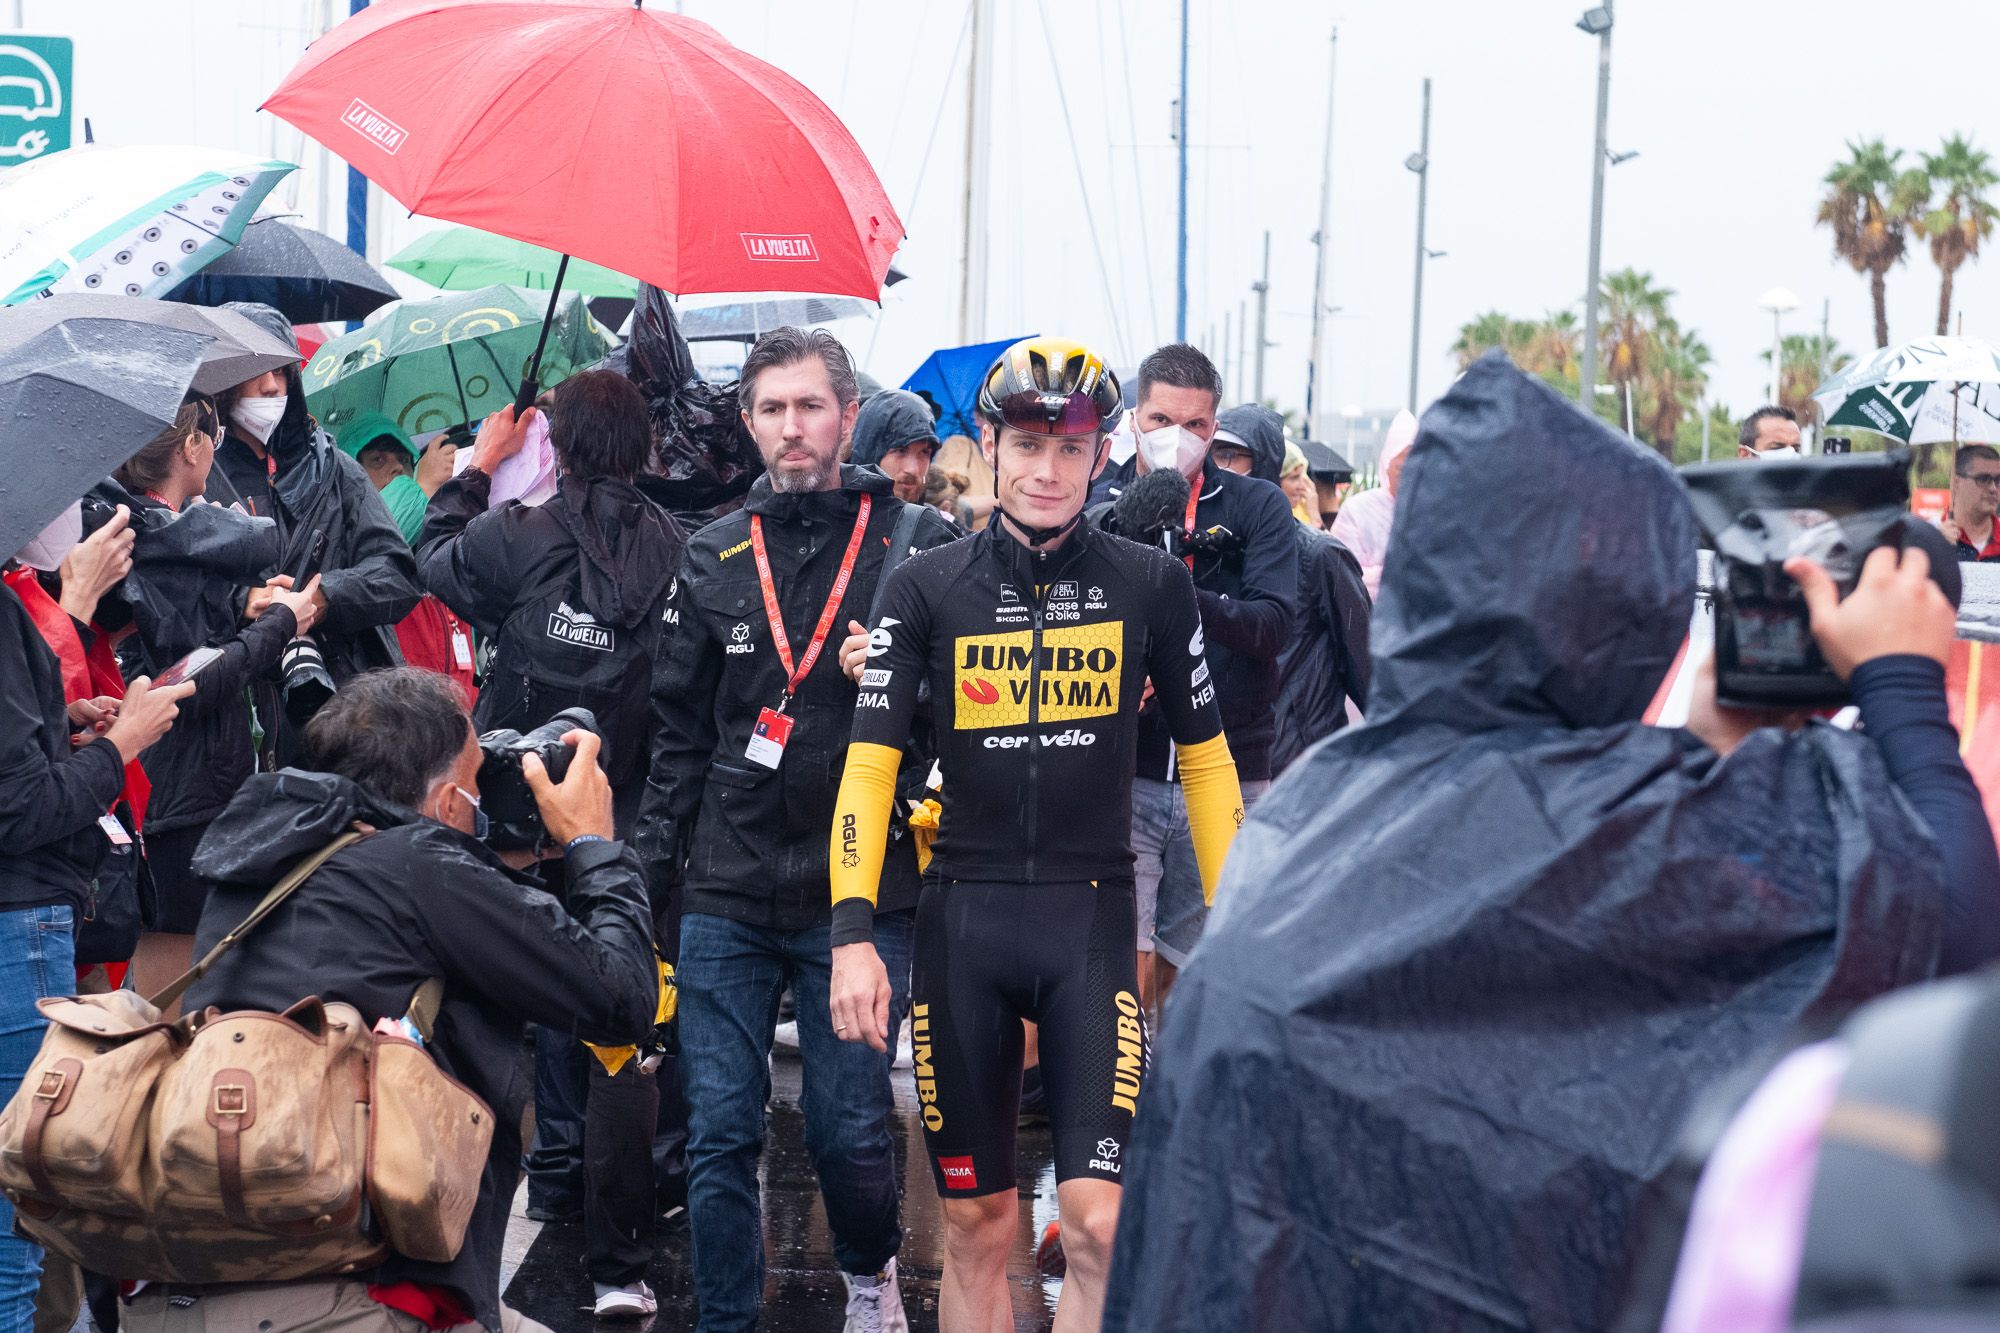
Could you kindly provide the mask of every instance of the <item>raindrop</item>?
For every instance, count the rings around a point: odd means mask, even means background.
[[[221,197],[232,202],[237,201],[240,197],[236,192],[230,191],[222,191]]]
[[[123,250],[116,253],[114,257],[114,262],[121,265],[130,263],[134,257],[130,250]]]
[[[149,243],[158,241],[162,235],[160,227],[148,227],[142,234],[142,240]]]
[[[84,278],[84,284],[87,288],[94,289],[101,286],[103,279],[101,274],[91,273]]]
[[[170,271],[169,265],[163,261],[153,263],[152,270],[156,276],[163,277],[167,276]]]
[[[183,253],[192,254],[198,247],[198,243],[191,238],[182,240],[180,247]]]
[[[211,211],[219,215],[225,215],[230,211],[224,205],[213,205]]]
[[[141,285],[136,283],[127,283],[125,290],[125,294],[132,297],[137,297],[143,295],[143,289]]]

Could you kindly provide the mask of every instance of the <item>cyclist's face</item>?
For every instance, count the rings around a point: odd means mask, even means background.
[[[1101,471],[1109,455],[1100,432],[1061,436],[1041,435],[1001,425],[996,436],[992,424],[982,424],[982,442],[995,469],[997,498],[1005,511],[1023,525],[1036,528],[1059,527],[1083,509],[1092,479]]]
[[[780,492],[804,492],[833,489],[839,485],[839,459],[858,412],[858,403],[840,404],[824,362],[816,355],[792,363],[767,367],[757,375],[750,408],[742,414],[770,474],[773,489]]]

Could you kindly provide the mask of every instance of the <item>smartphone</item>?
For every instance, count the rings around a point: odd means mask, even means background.
[[[1825,455],[1843,455],[1852,453],[1852,441],[1850,437],[1834,436],[1828,436],[1822,441],[1821,452]]]
[[[214,647],[203,647],[194,651],[162,672],[152,683],[155,688],[171,687],[192,679],[223,655],[222,650]]]

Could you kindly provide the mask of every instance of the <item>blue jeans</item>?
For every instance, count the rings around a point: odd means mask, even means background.
[[[0,911],[0,1105],[13,1098],[40,1046],[48,1023],[34,1007],[38,999],[75,993],[73,909],[66,904]],[[13,1235],[14,1206],[0,1194],[0,1333],[32,1333],[35,1298],[40,1276],[42,1249]]]
[[[830,927],[781,932],[695,912],[683,916],[678,975],[681,1060],[689,1114],[689,1207],[694,1281],[702,1333],[752,1328],[758,1320],[764,1277],[764,1242],[757,1172],[770,1084],[768,1061],[781,991],[789,981],[795,996],[802,1063],[806,1148],[820,1183],[836,1260],[848,1274],[875,1274],[896,1255],[902,1238],[897,1177],[890,1131],[893,1100],[890,1073],[896,1034],[906,1013],[915,915],[907,912],[877,916],[874,939],[892,984],[890,1054],[838,1039],[829,1013]]]
[[[1204,929],[1207,913],[1180,783],[1134,778],[1131,838],[1135,857],[1135,899],[1139,952],[1153,951],[1176,968],[1185,966]],[[1243,780],[1239,785],[1246,815],[1269,788],[1270,780]]]

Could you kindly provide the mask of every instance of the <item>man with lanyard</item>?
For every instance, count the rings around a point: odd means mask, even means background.
[[[1139,446],[1122,480],[1107,489],[1101,481],[1096,496],[1116,499],[1126,486],[1152,471],[1179,470],[1191,483],[1183,529],[1201,537],[1186,557],[1209,642],[1215,689],[1248,809],[1268,790],[1281,680],[1278,661],[1292,639],[1298,598],[1299,554],[1289,503],[1275,483],[1230,472],[1209,460],[1209,446],[1218,429],[1222,382],[1210,359],[1192,345],[1177,343],[1160,347],[1140,362],[1133,420]],[[1199,939],[1207,916],[1190,839],[1184,790],[1177,780],[1167,727],[1158,707],[1149,707],[1141,719],[1133,821],[1138,913],[1136,939],[1142,1000],[1155,1012]]]
[[[1061,1218],[1069,1266],[1056,1327],[1095,1328],[1101,1315],[1129,1133],[1146,1063],[1146,1030],[1136,991],[1130,814],[1140,699],[1149,677],[1179,753],[1202,882],[1211,890],[1243,811],[1203,648],[1203,630],[1188,569],[1168,554],[1100,532],[1080,522],[1091,480],[1104,465],[1120,398],[1117,383],[1098,355],[1073,342],[1041,337],[1013,345],[990,370],[979,398],[983,449],[995,467],[999,517],[979,535],[914,558],[891,575],[873,629],[832,834],[834,1031],[881,1052],[894,1033],[895,986],[879,952],[891,813],[904,746],[928,684],[943,776],[942,815],[920,903],[911,1001],[917,1091],[947,1230],[940,1327],[985,1330],[1009,1324],[1007,1260],[1016,1232],[1018,1189],[1015,1155],[1024,1019],[1037,1024],[1049,1095]]]
[[[839,756],[846,744],[858,692],[826,645],[836,626],[868,617],[879,577],[892,558],[951,539],[951,529],[936,512],[897,501],[883,472],[838,462],[858,410],[855,373],[846,351],[830,334],[781,328],[763,336],[746,359],[739,393],[743,418],[767,466],[740,510],[704,527],[690,540],[677,592],[667,603],[664,650],[654,677],[655,746],[635,839],[653,874],[655,901],[682,894],[679,1025],[689,1113],[689,1211],[700,1330],[748,1330],[758,1319],[764,1272],[758,1171],[778,996],[789,982],[797,999],[807,1150],[819,1179],[837,1260],[848,1288],[848,1330],[906,1329],[894,1263],[902,1236],[891,1133],[891,1057],[838,1041],[827,1016],[830,963],[827,843]],[[897,1017],[905,996],[918,876],[910,837],[897,838],[884,870],[883,952],[894,968]],[[928,754],[911,764],[915,791],[930,768]]]

